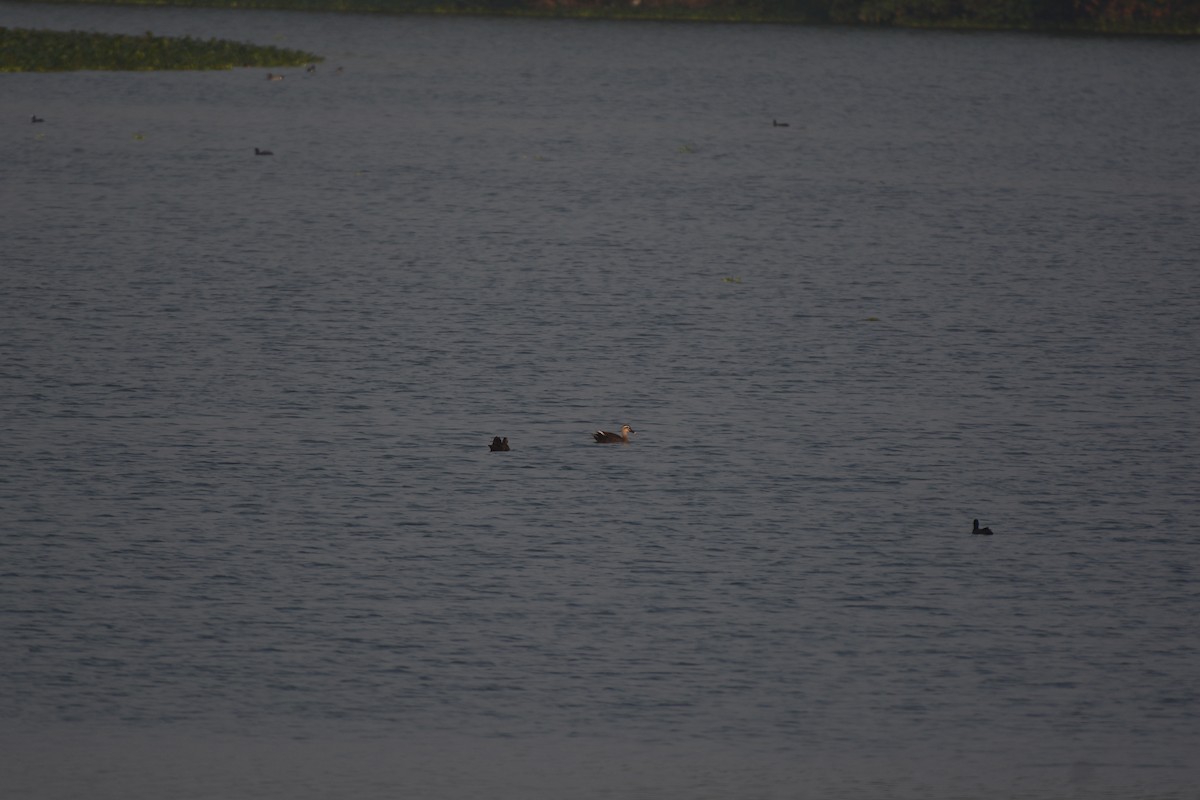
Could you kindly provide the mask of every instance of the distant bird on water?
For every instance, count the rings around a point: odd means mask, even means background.
[[[269,81],[280,81],[284,80],[285,75],[271,73],[269,72],[265,78]]]
[[[31,123],[33,124],[42,123],[46,120],[35,115],[31,116]]]
[[[785,122],[780,122],[773,119],[772,123],[773,127],[790,127],[789,123]]]
[[[268,150],[261,150],[255,146],[255,156],[274,156],[273,152]]]
[[[620,434],[602,430],[595,431],[592,435],[597,443],[629,443],[629,434],[636,433],[628,424],[622,426]]]
[[[490,451],[510,451],[510,448],[507,437],[502,438],[496,435],[493,439],[489,446]]]
[[[978,519],[973,520],[973,529],[972,533],[978,535],[993,535],[994,532],[988,527],[980,528]]]

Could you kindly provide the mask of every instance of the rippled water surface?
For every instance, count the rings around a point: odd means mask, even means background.
[[[513,798],[1199,798],[1200,707],[1197,556],[1197,319],[1200,306],[1200,52],[1195,43],[746,26],[621,24],[4,5],[0,25],[231,37],[325,54],[315,73],[85,73],[0,75],[0,746],[0,795],[27,798]],[[638,430],[629,446],[593,445],[588,432],[628,423]],[[512,452],[488,452],[491,436],[508,436]],[[976,516],[997,535],[970,535]]]

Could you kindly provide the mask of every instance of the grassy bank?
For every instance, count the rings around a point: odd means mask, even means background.
[[[1006,29],[1114,34],[1200,35],[1200,0],[54,0],[58,2],[299,10],[370,13],[490,15],[653,20],[688,20],[951,28],[958,29]]]
[[[139,36],[0,28],[0,72],[95,70],[191,70],[224,69],[243,66],[266,67],[298,66],[321,60],[318,56],[300,51],[211,39],[156,37],[149,33]]]

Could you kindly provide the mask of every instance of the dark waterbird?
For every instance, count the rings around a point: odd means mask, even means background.
[[[510,451],[510,448],[507,437],[502,438],[498,436],[495,436],[489,446],[490,451]]]
[[[791,125],[786,122],[780,122],[773,119],[772,123],[773,127],[788,127]]]
[[[972,533],[978,535],[993,535],[994,532],[988,527],[980,528],[978,519],[973,520],[973,529]]]
[[[629,425],[623,425],[620,433],[616,433],[602,430],[595,431],[592,435],[597,443],[628,443],[629,439],[629,434],[636,433]]]
[[[273,156],[273,152],[268,150],[261,150],[255,146],[255,156]]]
[[[46,120],[35,115],[33,115],[31,119],[31,123],[35,124],[42,123]]]

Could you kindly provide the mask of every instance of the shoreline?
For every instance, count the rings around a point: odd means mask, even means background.
[[[986,17],[965,14],[936,16],[936,10],[913,0],[816,0],[766,3],[747,0],[517,0],[322,0],[14,0],[18,2],[46,2],[58,5],[111,5],[186,8],[206,8],[343,13],[491,17],[620,21],[690,22],[824,26],[847,28],[942,30],[965,32],[1014,32],[1080,36],[1200,38],[1200,10],[1167,18],[1148,0],[1135,0],[1135,7],[1100,0],[1092,6],[1103,6],[1089,16],[1072,8],[1069,18],[1060,1],[1057,13],[1045,12],[1041,17],[1012,14]],[[1054,0],[1043,0],[1042,7],[1054,6]]]

